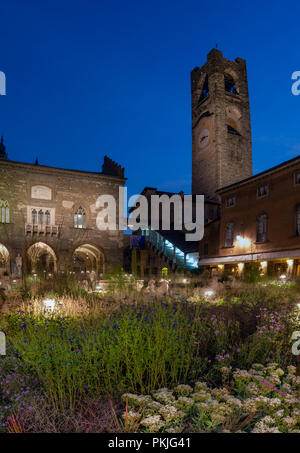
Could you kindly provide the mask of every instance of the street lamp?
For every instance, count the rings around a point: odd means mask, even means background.
[[[236,245],[239,247],[250,247],[251,245],[251,240],[249,238],[240,236],[241,235],[237,235],[236,238]]]

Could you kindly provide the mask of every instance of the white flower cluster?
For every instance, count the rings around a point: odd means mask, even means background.
[[[193,420],[193,430],[197,432],[250,432],[259,433],[300,432],[300,377],[296,375],[296,370],[295,366],[289,366],[286,373],[276,363],[272,363],[267,366],[255,363],[250,370],[244,370],[222,367],[221,372],[229,384],[219,388],[210,388],[206,382],[196,382],[194,387],[183,384],[177,386],[173,389],[163,388],[153,391],[152,395],[137,395],[129,393],[123,395],[122,399],[128,402],[129,411],[126,417],[132,420],[142,415],[140,426],[141,431],[156,432],[162,431],[172,433],[181,432],[187,426],[191,427],[191,420]]]

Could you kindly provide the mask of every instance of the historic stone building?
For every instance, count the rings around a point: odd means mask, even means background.
[[[113,195],[119,205],[119,187],[125,184],[124,169],[105,156],[102,172],[89,172],[63,169],[34,164],[22,163],[9,160],[2,139],[0,147],[0,273],[6,272],[16,276],[22,273],[43,271],[47,272],[66,271],[76,272],[93,270],[98,274],[103,274],[108,266],[123,265],[124,233],[119,231],[99,231],[96,225],[97,209],[96,202],[98,197],[103,194]]]
[[[215,190],[243,179],[252,175],[252,156],[250,115],[246,64],[245,60],[238,58],[234,61],[223,58],[221,50],[214,49],[207,55],[207,62],[200,68],[195,68],[191,74],[192,106],[192,194],[205,194],[209,198],[217,199]]]
[[[232,273],[240,273],[251,263],[255,265],[260,272],[277,275],[300,274],[300,157],[297,157],[261,173],[220,189],[216,192],[221,198],[221,217],[206,225],[204,238],[200,245],[200,258],[199,265],[222,270],[226,269]]]
[[[141,275],[147,275],[154,265],[156,271],[163,266],[167,266],[170,270],[192,270],[196,268],[195,263],[196,250],[199,254],[198,267],[202,270],[207,268],[223,274],[224,270],[234,274],[239,274],[247,267],[254,265],[259,272],[283,275],[300,273],[300,156],[254,176],[252,172],[252,154],[250,113],[246,64],[245,60],[238,58],[233,61],[224,58],[220,50],[213,49],[208,54],[206,63],[200,68],[195,68],[191,74],[192,108],[192,195],[205,194],[205,231],[203,240],[199,243],[189,244],[184,241],[181,232],[152,231],[144,232],[146,236],[146,246],[144,250],[136,250],[133,255],[134,270],[141,269]],[[141,194],[175,195],[152,188],[145,188]]]
[[[199,242],[185,242],[185,231],[178,231],[171,225],[169,232],[158,227],[155,231],[148,228],[140,232],[144,243],[132,237],[132,271],[144,277],[159,273],[164,266],[171,271],[193,271],[206,268],[239,273],[247,266],[254,263],[261,272],[290,273],[300,273],[300,156],[257,175],[252,176],[252,152],[250,114],[246,65],[245,60],[238,58],[233,61],[224,58],[220,50],[213,49],[208,54],[206,63],[200,68],[195,68],[191,74],[192,106],[192,196],[205,194],[205,231],[203,240]],[[99,231],[96,226],[97,209],[96,200],[100,194],[112,194],[119,203],[119,187],[125,184],[124,169],[106,157],[101,173],[69,170],[9,161],[2,140],[0,146],[0,269],[16,274],[41,270],[50,271],[66,270],[77,271],[93,270],[99,274],[103,273],[109,265],[123,264],[123,254],[126,249],[128,236],[119,231]],[[183,192],[176,194],[146,187],[141,194],[148,198],[152,195],[184,196]]]
[[[220,215],[206,223],[204,237],[199,246],[199,266],[237,274],[241,273],[246,267],[256,267],[259,272],[280,275],[284,278],[289,274],[300,273],[300,156],[256,175],[252,176],[252,161],[250,115],[246,68],[245,60],[237,58],[234,62],[224,59],[220,51],[213,49],[208,55],[207,61],[201,69],[196,68],[192,73],[193,133],[193,192],[205,194],[220,201]]]

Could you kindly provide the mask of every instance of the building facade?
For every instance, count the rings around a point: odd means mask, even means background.
[[[250,263],[255,264],[261,273],[268,273],[272,275],[294,275],[300,273],[300,156],[256,175],[218,190],[217,194],[221,197],[221,214],[220,218],[206,225],[204,239],[200,245],[200,265],[221,270],[226,267],[230,273],[240,273]]]
[[[109,266],[123,265],[124,235],[119,231],[100,231],[96,225],[98,210],[96,204],[97,198],[103,194],[113,195],[118,205],[119,201],[119,187],[125,185],[124,169],[105,156],[102,172],[88,172],[62,169],[33,164],[9,161],[2,139],[0,149],[0,272],[20,276],[25,273],[68,271],[77,272],[94,270],[98,275],[104,273]]]
[[[252,156],[250,114],[246,65],[244,60],[238,58],[233,62],[223,58],[221,51],[213,49],[208,55],[206,64],[192,72],[193,138],[193,193],[201,193],[220,202],[219,216],[206,221],[204,237],[199,246],[199,265],[201,269],[208,268],[240,275],[248,267],[256,268],[261,275],[267,273],[280,276],[294,275],[300,271],[300,156],[256,175],[252,176]]]

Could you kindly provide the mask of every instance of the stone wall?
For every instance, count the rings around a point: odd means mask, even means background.
[[[49,167],[19,163],[6,160],[0,160],[0,200],[7,200],[10,208],[10,218],[9,223],[0,223],[0,244],[4,245],[9,251],[11,264],[13,269],[18,253],[23,257],[23,268],[27,261],[27,251],[32,244],[39,242],[49,245],[53,250],[57,259],[58,270],[72,265],[72,257],[76,248],[83,244],[90,244],[103,254],[105,267],[123,263],[124,236],[122,232],[116,231],[99,231],[96,226],[96,219],[98,211],[96,207],[96,199],[103,194],[113,194],[118,204],[119,196],[119,187],[125,184],[124,178],[101,174],[59,169]],[[47,231],[40,231],[34,232],[30,226],[32,222],[30,207],[36,207],[37,212],[41,207],[51,213],[51,224]],[[83,208],[86,214],[86,228],[74,228],[74,213],[79,207]],[[42,186],[42,188],[31,189],[36,186]],[[25,226],[29,225],[27,232]]]

